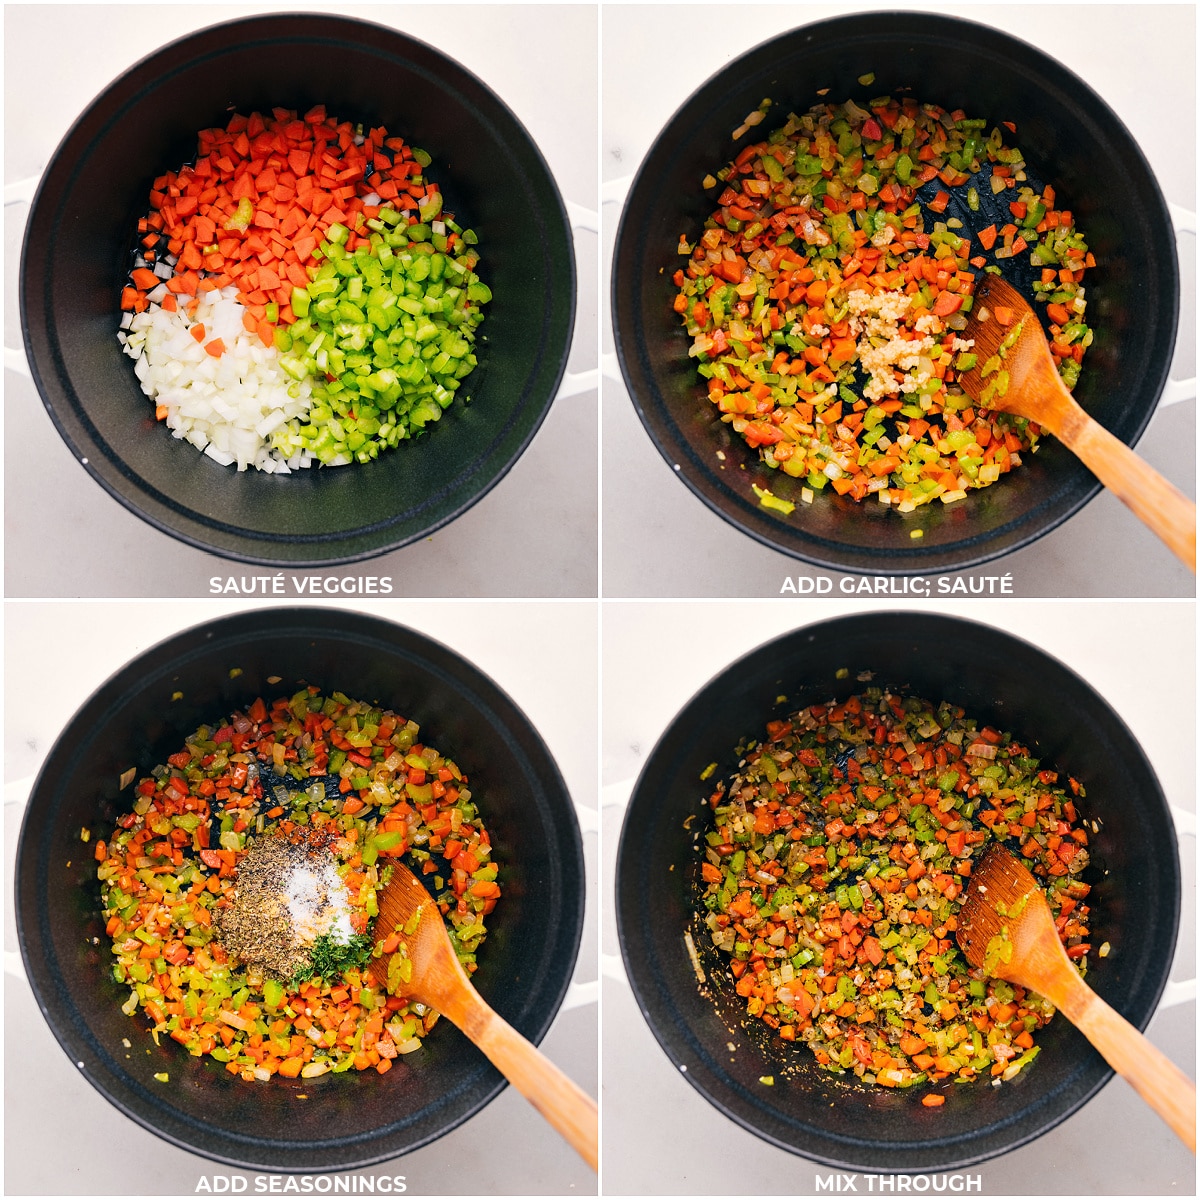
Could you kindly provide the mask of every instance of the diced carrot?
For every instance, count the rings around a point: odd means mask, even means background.
[[[203,259],[194,241],[188,241],[184,245],[179,258],[179,262],[186,270],[200,270],[203,265]]]
[[[947,291],[942,291],[937,297],[932,312],[939,317],[950,316],[962,306],[963,296]]]
[[[834,341],[829,357],[831,362],[850,362],[857,356],[857,344],[854,338],[839,338]]]

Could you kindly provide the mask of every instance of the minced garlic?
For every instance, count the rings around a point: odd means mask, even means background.
[[[919,391],[933,376],[932,364],[927,357],[935,344],[931,336],[908,338],[901,335],[900,321],[911,305],[912,297],[904,293],[888,291],[869,293],[860,288],[848,292],[847,305],[850,313],[849,326],[856,339],[859,363],[870,376],[864,388],[864,397],[873,401],[888,396]],[[927,317],[923,316],[917,322],[918,330]],[[904,377],[898,380],[895,373],[898,368]]]

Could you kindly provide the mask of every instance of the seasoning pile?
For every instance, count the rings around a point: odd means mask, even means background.
[[[994,1084],[1013,1078],[1039,1054],[1032,1035],[1054,1015],[1047,1000],[968,966],[955,943],[956,913],[974,859],[993,838],[1021,856],[1043,886],[1067,953],[1085,971],[1089,952],[1088,834],[1075,803],[1084,791],[1072,778],[1065,787],[1009,734],[974,722],[959,708],[870,689],[841,703],[814,706],[768,724],[766,740],[747,746],[737,774],[712,793],[713,826],[702,842],[703,920],[714,947],[725,957],[749,1016],[762,1021],[784,1040],[806,1042],[821,1065],[835,1073],[850,1071],[868,1083],[899,1088],[991,1076]],[[931,1092],[922,1102],[937,1106],[943,1098]]]
[[[986,122],[907,98],[880,97],[867,103],[821,104],[742,150],[734,161],[703,181],[718,203],[696,242],[680,239],[679,250],[689,261],[674,274],[675,300],[712,405],[768,466],[802,481],[803,503],[827,487],[858,502],[872,496],[904,513],[936,499],[948,504],[996,481],[1036,447],[1041,431],[1034,423],[975,404],[960,388],[957,377],[977,363],[970,342],[957,335],[966,325],[977,270],[1001,272],[1000,263],[1021,259],[1036,269],[1035,300],[1045,303],[1052,350],[1066,386],[1073,386],[1093,334],[1085,322],[1084,271],[1096,263],[1069,210],[1058,209],[1053,187],[1032,187],[1023,154]],[[967,215],[981,210],[980,191],[1002,202],[1007,219],[968,235],[960,218],[937,219],[959,198]],[[756,487],[762,505],[790,514],[795,505]],[[735,136],[762,123],[766,101]],[[1014,317],[1003,308],[994,315],[1003,327]]]
[[[216,917],[217,934],[231,958],[272,978],[288,982],[311,965],[313,948],[320,937],[347,948],[355,937],[349,896],[321,830],[310,831],[318,836],[263,835],[251,843],[239,863],[231,906],[219,911]]]
[[[156,178],[149,196],[150,212],[138,223],[139,247],[122,299],[121,342],[160,421],[221,464],[284,473],[316,463],[333,466],[367,462],[438,421],[476,365],[475,333],[492,292],[477,276],[476,236],[444,211],[441,190],[425,173],[430,157],[385,130],[335,121],[318,105],[303,115],[279,107],[270,115],[233,116],[226,128],[200,131],[197,161]]]
[[[258,698],[247,711],[197,730],[180,750],[136,785],[133,808],[94,849],[117,981],[130,987],[125,1013],[145,1012],[156,1043],[164,1033],[196,1056],[209,1055],[246,1081],[391,1067],[396,1056],[417,1050],[439,1015],[397,991],[386,995],[371,986],[365,970],[373,955],[388,952],[387,930],[378,949],[372,931],[379,891],[391,876],[390,860],[402,856],[434,895],[459,959],[470,974],[487,931],[485,921],[501,894],[490,842],[463,771],[422,739],[419,725],[388,710],[309,687],[269,705]]]

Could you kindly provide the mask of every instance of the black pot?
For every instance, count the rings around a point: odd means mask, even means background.
[[[473,979],[488,1003],[535,1044],[548,1031],[571,979],[583,926],[584,874],[581,839],[565,783],[541,738],[506,694],[456,653],[416,632],[377,618],[337,610],[306,608],[243,613],[189,629],[146,651],[103,685],[76,714],[52,749],[31,794],[17,853],[17,917],[24,964],[40,1007],[60,1043],[91,1084],[127,1116],[184,1149],[246,1169],[281,1171],[347,1170],[385,1161],[428,1143],[476,1113],[506,1085],[502,1077],[455,1028],[441,1021],[419,1051],[398,1060],[387,1075],[354,1072],[320,1079],[244,1084],[213,1060],[193,1058],[168,1039],[158,1048],[141,1026],[120,1011],[129,989],[114,982],[94,863],[78,841],[81,826],[102,837],[131,802],[129,790],[118,790],[119,774],[133,766],[143,773],[173,752],[197,726],[263,697],[292,693],[302,680],[384,704],[415,720],[469,772],[493,841],[506,889]],[[121,1039],[134,1042],[128,1059]],[[168,1086],[152,1077],[166,1071]]]
[[[824,567],[869,573],[929,573],[973,566],[1026,545],[1068,518],[1101,489],[1093,475],[1051,438],[1012,475],[949,506],[934,503],[905,516],[873,501],[861,504],[822,491],[810,506],[800,503],[801,481],[769,469],[719,417],[687,354],[690,342],[672,305],[679,236],[694,240],[714,206],[699,181],[735,156],[741,146],[729,134],[766,96],[775,101],[763,129],[821,101],[818,90],[827,88],[830,101],[867,94],[856,77],[874,71],[869,95],[907,94],[996,123],[1012,120],[1032,173],[1055,186],[1061,205],[1074,211],[1100,266],[1086,275],[1090,323],[1096,335],[1075,393],[1084,408],[1120,439],[1132,445],[1146,428],[1166,381],[1177,329],[1179,284],[1172,225],[1162,196],[1142,152],[1118,118],[1088,85],[1041,51],[994,29],[954,18],[913,13],[876,12],[821,21],[783,34],[735,59],[691,96],[659,135],[637,174],[619,225],[611,282],[616,349],[629,394],[654,444],[684,483],[719,516],[773,549]],[[755,484],[797,504],[790,517],[763,508],[751,489]]]
[[[279,567],[330,565],[368,558],[419,540],[466,510],[499,482],[530,442],[550,407],[565,369],[576,303],[572,236],[558,189],[540,152],[512,112],[485,84],[438,50],[391,29],[334,15],[285,14],[244,19],[206,29],[166,46],[122,75],[93,102],[64,138],[43,177],[31,211],[22,254],[20,300],[26,353],[40,394],[60,434],[91,475],[123,505],[161,530],[202,549],[244,561]],[[230,107],[244,113],[280,106],[305,110],[317,102],[337,118],[379,124],[429,152],[449,210],[480,235],[481,274],[495,293],[479,333],[480,364],[462,389],[473,401],[454,405],[428,434],[365,465],[305,471],[281,477],[224,468],[177,441],[157,422],[117,339],[120,293],[153,178],[194,158],[198,130],[227,123]]]
[[[917,1090],[889,1091],[841,1080],[820,1069],[806,1046],[784,1043],[744,1016],[744,1004],[696,918],[700,858],[693,839],[705,823],[712,784],[699,782],[702,770],[716,760],[714,780],[733,773],[738,739],[760,737],[767,721],[809,704],[846,698],[864,686],[856,677],[870,670],[873,684],[964,707],[968,714],[1012,732],[1046,763],[1075,776],[1087,791],[1084,815],[1101,826],[1090,842],[1095,934],[1113,947],[1108,958],[1089,958],[1088,984],[1140,1030],[1148,1024],[1168,977],[1179,924],[1180,872],[1172,819],[1150,764],[1125,724],[1081,678],[1034,646],[990,627],[955,618],[901,611],[841,617],[796,630],[744,656],[703,687],[663,733],[637,782],[623,826],[615,880],[622,957],[639,1006],[664,1050],[689,1083],[722,1113],[774,1145],[831,1166],[870,1172],[922,1172],[958,1169],[1022,1146],[1064,1120],[1107,1083],[1113,1071],[1061,1014],[1037,1035],[1042,1051],[1034,1065],[998,1089],[985,1080],[952,1089],[943,1108],[924,1108]],[[709,995],[701,994],[682,936],[690,927],[706,961]],[[735,1062],[725,1047],[732,1030],[738,1030]],[[776,1075],[773,1088],[758,1082],[763,1075]]]

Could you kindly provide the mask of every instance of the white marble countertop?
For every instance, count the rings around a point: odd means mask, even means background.
[[[687,1082],[656,1042],[623,977],[603,979],[602,1031],[605,1194],[810,1195],[830,1170],[770,1146],[722,1115]],[[1004,628],[1062,661],[1086,680],[1124,720],[1143,747],[1171,804],[1195,817],[1195,610],[1189,602],[1002,602],[940,602],[936,610]],[[802,601],[790,610],[776,601],[629,602],[606,605],[603,648],[603,804],[621,800],[667,726],[697,691],[734,659],[789,629],[850,612],[881,608],[864,601]],[[1195,1195],[1195,1161],[1186,1149],[1122,1079],[1114,1079],[1079,1112],[1032,1144],[961,1173],[981,1176],[983,1195]],[[1150,1039],[1188,1073],[1195,1071],[1196,1010],[1194,1001],[1157,1012],[1149,1029]],[[1184,888],[1174,978],[1193,978],[1195,971],[1195,841],[1185,836],[1179,846]],[[603,814],[603,889],[612,895],[621,811],[607,806]],[[602,937],[606,975],[621,976],[613,905],[605,903]]]
[[[41,172],[61,138],[86,105],[120,72],[170,40],[223,20],[270,11],[334,11],[398,28],[443,50],[486,82],[518,116],[546,157],[565,200],[582,209],[595,210],[597,105],[596,8],[590,5],[455,5],[452,21],[443,5],[293,4],[199,6],[182,4],[138,5],[7,5],[5,15],[5,185]],[[429,537],[367,563],[321,572],[334,576],[390,575],[397,595],[595,596],[597,585],[597,390],[558,398],[530,446],[506,477],[469,511]],[[237,575],[239,565],[186,546],[137,518],[81,469],[54,428],[31,381],[21,374],[5,371],[6,596],[207,595],[211,575]],[[580,373],[597,367],[597,236],[579,229],[575,234],[578,284],[577,322],[567,370]],[[12,205],[5,212],[5,345],[21,344],[16,298],[21,236],[27,205]],[[50,543],[41,534],[48,525],[58,532]]]
[[[603,395],[603,587],[605,596],[775,596],[787,577],[819,570],[761,545],[728,524],[679,481],[643,429],[621,379],[605,377]],[[935,10],[988,24],[1039,47],[1082,77],[1112,107],[1140,144],[1169,203],[1195,209],[1196,145],[1195,7],[1191,5],[1049,4],[975,4],[950,1]],[[676,4],[605,6],[603,14],[602,186],[605,194],[601,242],[607,278],[624,189],[616,182],[632,176],[658,134],[693,91],[738,55],[795,25],[873,7],[845,4],[739,5],[738,18],[685,16]],[[1013,574],[1017,596],[1193,596],[1196,580],[1112,495],[1104,492],[1068,521],[1033,544],[964,575]],[[1195,400],[1159,409],[1138,444],[1137,452],[1185,493],[1195,495]],[[1178,239],[1183,303],[1172,376],[1195,375],[1195,236]],[[604,352],[614,350],[607,289],[602,306]],[[886,10],[923,7],[899,3],[873,6]]]
[[[52,1036],[24,980],[6,975],[4,1015],[6,1063],[4,1194],[57,1195],[193,1194],[202,1176],[246,1175],[253,1194],[254,1174],[231,1170],[168,1144],[122,1115],[83,1079]],[[597,635],[591,605],[527,602],[489,604],[394,601],[345,605],[413,627],[462,654],[508,693],[543,736],[585,818],[596,806]],[[7,603],[5,618],[6,711],[5,785],[33,775],[71,715],[100,684],[135,655],[175,632],[253,604],[216,601],[158,603],[71,602],[67,603]],[[434,1143],[393,1162],[343,1175],[406,1176],[408,1193],[466,1195],[595,1194],[596,1177],[514,1089],[507,1088],[478,1115]],[[543,1050],[590,1094],[596,1096],[598,1056],[595,1002],[561,1013],[543,1044]],[[597,925],[597,838],[584,836],[588,884],[585,930],[575,973],[576,982],[596,979]],[[21,809],[14,803],[5,807],[5,894],[10,898]],[[12,904],[5,904],[5,950],[17,949]],[[8,786],[5,798],[16,799],[20,786]]]

